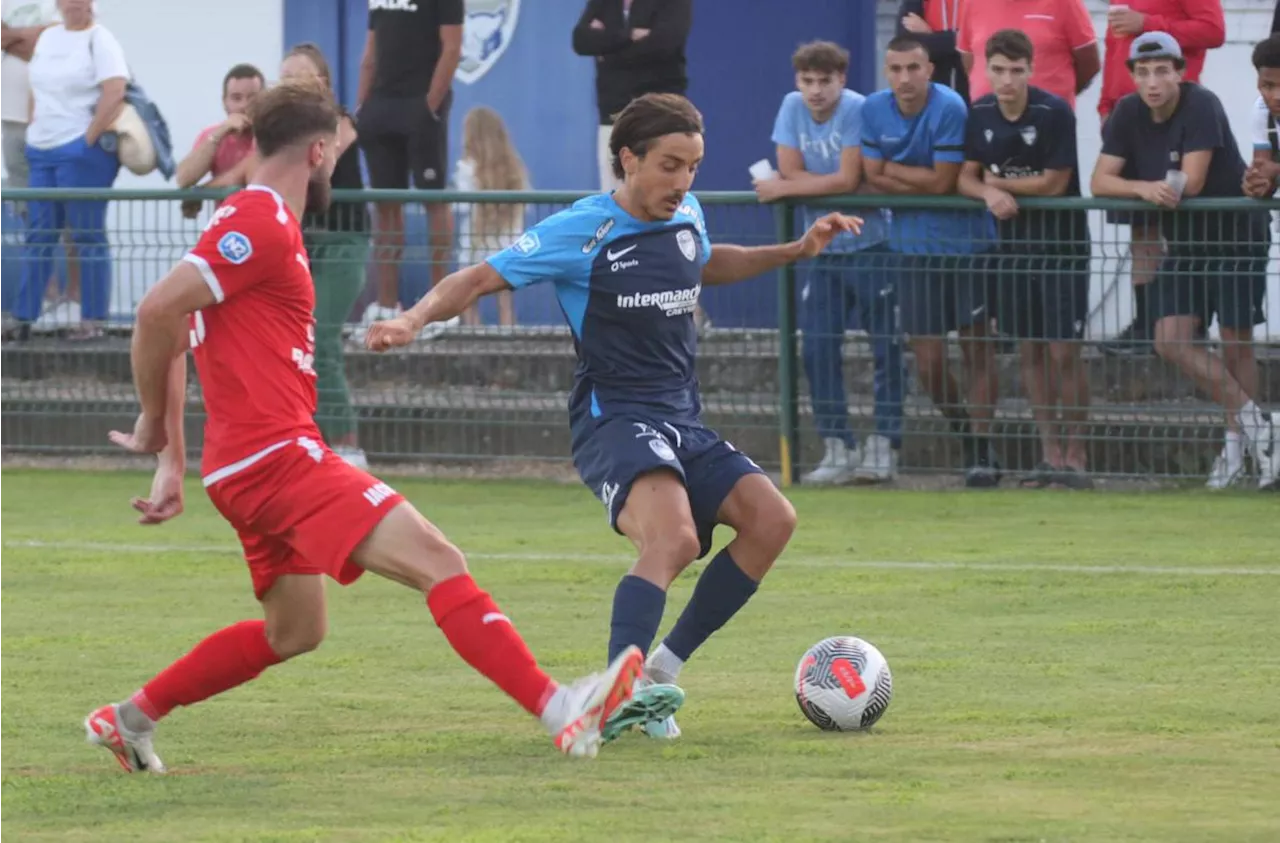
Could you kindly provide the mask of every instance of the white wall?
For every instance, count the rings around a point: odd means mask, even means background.
[[[283,32],[283,0],[97,0],[98,20],[118,37],[136,80],[161,109],[170,130],[177,159],[188,151],[200,129],[223,118],[219,89],[225,72],[236,63],[247,62],[258,66],[270,80],[276,76],[282,54]],[[199,230],[197,223],[181,219],[177,203],[113,203],[109,206],[108,223],[115,265],[113,276],[112,312],[127,317],[143,294],[194,243]],[[171,187],[158,172],[141,178],[123,170],[115,185],[120,188]]]

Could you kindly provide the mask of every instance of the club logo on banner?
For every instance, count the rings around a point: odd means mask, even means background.
[[[514,35],[521,0],[466,0],[462,52],[455,79],[466,84],[473,84],[483,77],[507,49]]]

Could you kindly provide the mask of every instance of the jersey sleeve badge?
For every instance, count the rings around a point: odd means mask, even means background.
[[[240,265],[246,262],[253,255],[253,245],[247,236],[238,231],[231,231],[222,235],[218,241],[216,247],[220,256],[229,263],[235,265]]]

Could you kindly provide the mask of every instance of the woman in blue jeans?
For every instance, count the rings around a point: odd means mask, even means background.
[[[119,169],[113,135],[107,135],[123,104],[128,71],[121,45],[109,31],[95,23],[92,0],[58,0],[63,23],[46,29],[39,37],[29,66],[32,112],[26,138],[30,188],[105,189],[113,184]],[[28,204],[25,259],[13,316],[28,325],[39,317],[44,288],[53,268],[54,254],[62,229],[69,229],[81,263],[81,302],[64,304],[63,317],[75,337],[86,338],[101,335],[101,323],[107,317],[112,279],[105,227],[106,200],[47,201],[39,199]]]

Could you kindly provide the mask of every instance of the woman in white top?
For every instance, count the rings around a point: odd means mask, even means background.
[[[63,23],[46,29],[38,39],[28,70],[31,89],[31,117],[26,136],[30,188],[108,188],[113,184],[119,169],[113,134],[107,133],[122,108],[128,73],[123,51],[115,37],[94,21],[92,0],[57,0]],[[108,310],[111,272],[105,227],[106,200],[80,200],[72,201],[33,201],[28,205],[27,247],[14,315],[20,322],[31,323],[39,316],[43,289],[53,267],[53,252],[63,228],[68,228],[78,251],[81,267],[81,302],[65,304],[64,318],[80,339],[99,335]]]

